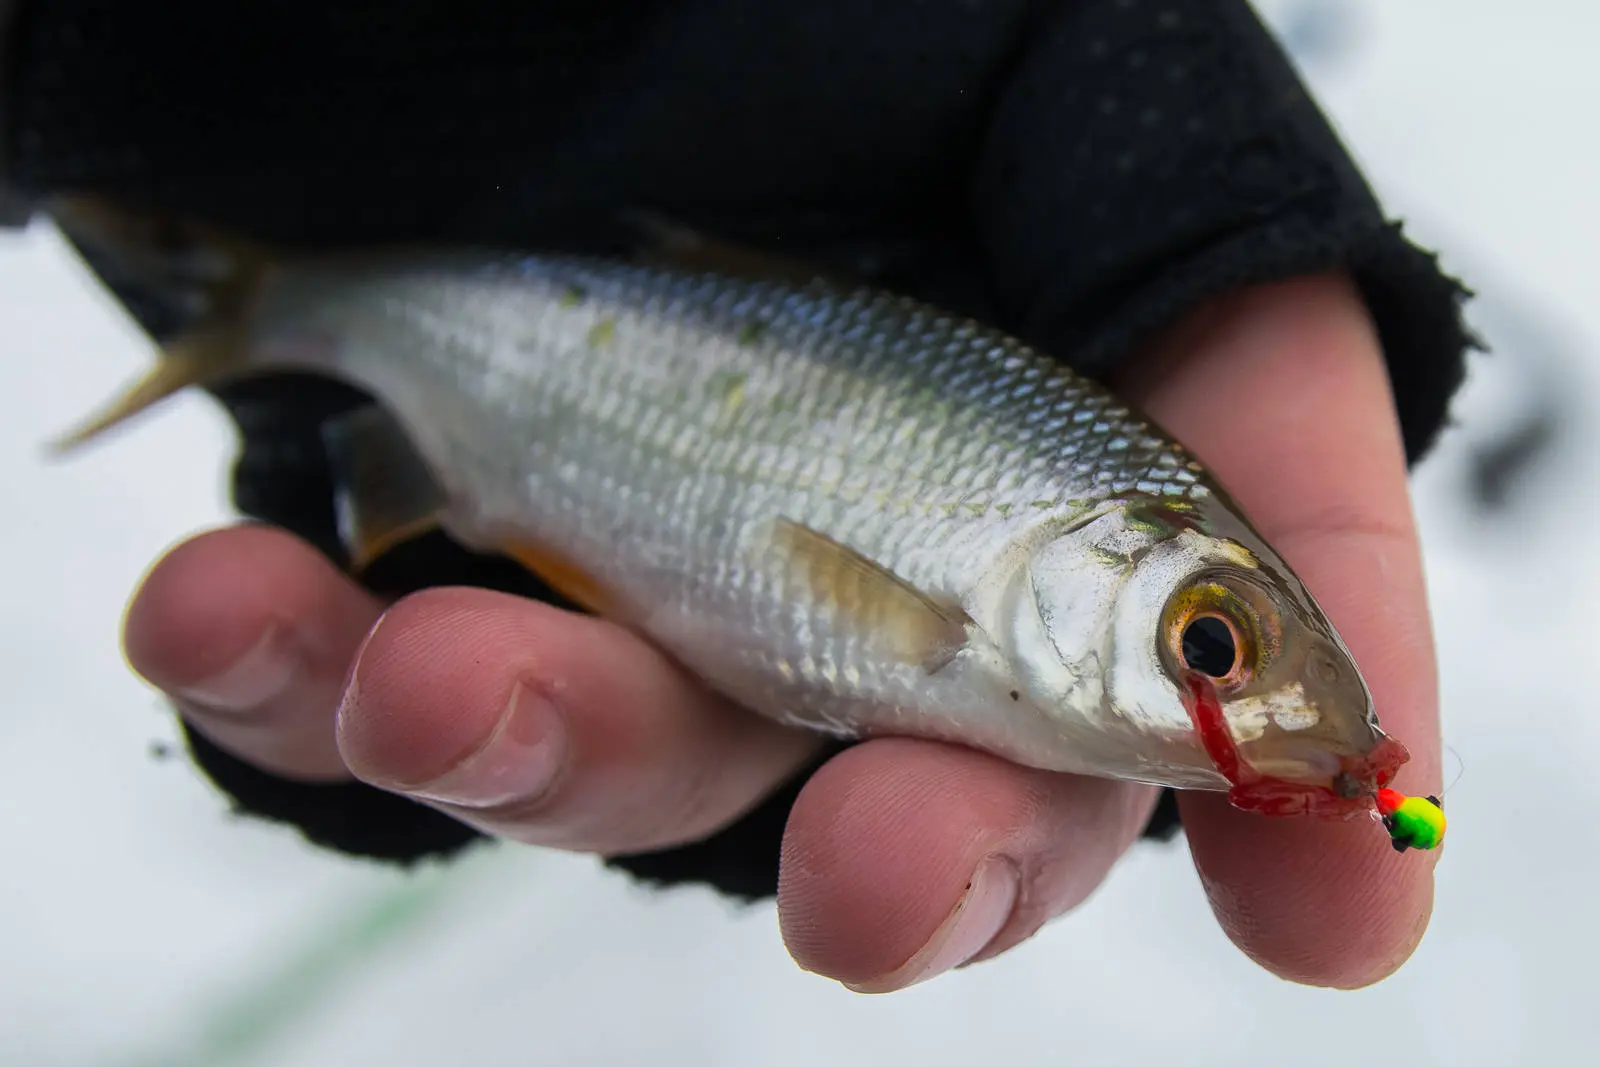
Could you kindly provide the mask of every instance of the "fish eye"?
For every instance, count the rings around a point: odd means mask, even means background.
[[[1208,577],[1178,590],[1167,603],[1161,619],[1162,656],[1171,671],[1202,673],[1229,691],[1247,684],[1275,657],[1278,645],[1278,632],[1270,601],[1247,584]]]
[[[1184,628],[1181,638],[1182,657],[1186,667],[1220,680],[1232,674],[1239,660],[1239,645],[1232,624],[1222,617],[1214,615],[1202,615],[1191,620]]]

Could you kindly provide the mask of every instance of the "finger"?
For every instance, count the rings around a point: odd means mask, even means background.
[[[783,728],[714,696],[638,637],[614,625],[516,597],[475,589],[437,589],[415,594],[390,608],[361,652],[339,714],[337,738],[349,767],[366,781],[425,801],[484,831],[531,843],[606,854],[662,848],[702,838],[739,816],[792,774],[818,747],[819,737]]]
[[[1317,279],[1261,288],[1200,321],[1184,340],[1156,357],[1165,364],[1146,390],[1132,384],[1127,392],[1209,466],[1316,597],[1349,647],[1369,684],[1384,728],[1412,751],[1396,787],[1421,794],[1438,792],[1440,746],[1433,653],[1418,543],[1408,497],[1404,456],[1384,365],[1371,323],[1351,286],[1336,279]],[[1235,811],[1218,795],[1188,793],[1180,796],[1184,826],[1211,902],[1229,936],[1248,954],[1282,977],[1306,983],[1355,987],[1385,978],[1411,954],[1425,929],[1432,902],[1433,853],[1394,854],[1385,835],[1372,824],[1268,819]]]
[[[281,530],[252,524],[206,533],[178,546],[157,563],[134,596],[124,626],[125,653],[134,670],[171,696],[186,720],[220,746],[266,770],[296,779],[337,780],[349,777],[334,739],[334,715],[353,654],[381,611],[380,603],[341,573],[310,545]]]
[[[1026,939],[1048,920],[1083,902],[1140,833],[1157,796],[1148,786],[1026,769],[974,750],[913,739],[887,738],[859,744],[825,764],[804,788],[791,814],[783,848],[778,899],[780,922],[787,947],[802,967],[841,980],[860,992],[885,992],[906,987],[972,960],[994,955]]]

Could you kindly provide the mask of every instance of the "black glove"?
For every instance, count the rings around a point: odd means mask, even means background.
[[[1205,299],[1254,283],[1343,268],[1354,278],[1380,329],[1410,460],[1430,446],[1464,370],[1463,289],[1389,223],[1277,46],[1243,0],[868,3],[861,0],[441,2],[33,0],[19,5],[4,43],[3,203],[59,193],[94,192],[212,222],[285,246],[314,247],[407,240],[574,248],[611,240],[620,209],[643,209],[719,236],[873,277],[882,285],[994,322],[1097,377]],[[345,386],[288,375],[219,392],[245,436],[233,487],[240,511],[284,526],[339,557],[319,422],[361,398]],[[293,823],[320,845],[404,862],[456,850],[477,834],[434,810],[364,785],[291,784],[246,765],[190,733],[195,759],[244,811]],[[697,879],[749,897],[774,892],[780,832],[805,773],[731,827],[696,845],[609,862],[663,883]],[[460,582],[549,596],[526,572],[431,538],[390,556],[366,578],[382,593]],[[182,327],[184,310],[107,267],[101,273],[147,330],[159,338]],[[1177,822],[1169,794],[1148,832],[1169,837]]]

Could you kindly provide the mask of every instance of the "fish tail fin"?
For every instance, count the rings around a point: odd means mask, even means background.
[[[47,443],[46,448],[52,456],[65,457],[111,430],[190,386],[210,384],[223,380],[233,371],[237,346],[223,333],[188,334],[162,347],[157,363],[146,373],[125,387],[97,411],[67,431]]]
[[[127,209],[97,197],[76,197],[57,200],[48,209],[60,229],[101,276],[113,284],[121,282],[178,311],[186,325],[161,341],[156,365],[91,416],[47,445],[51,455],[64,456],[190,386],[212,386],[250,371],[248,319],[275,261],[266,250],[250,242],[194,223]]]

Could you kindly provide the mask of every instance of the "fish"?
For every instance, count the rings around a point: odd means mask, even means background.
[[[311,254],[276,252],[202,225],[81,199],[55,204],[57,224],[76,241],[167,280],[201,311],[187,330],[166,339],[152,372],[56,444],[65,455],[184,389],[291,370],[353,383],[373,400],[324,426],[343,536],[356,570],[422,531],[439,530],[470,550],[510,556],[582,608],[636,631],[715,691],[775,722],[839,737],[914,736],[965,745],[1030,768],[1226,794],[1235,807],[1271,816],[1374,817],[1375,798],[1409,756],[1382,728],[1361,670],[1316,600],[1204,465],[1170,434],[1099,383],[999,328],[803,264],[783,262],[668,224],[627,255],[473,248],[372,249]]]

